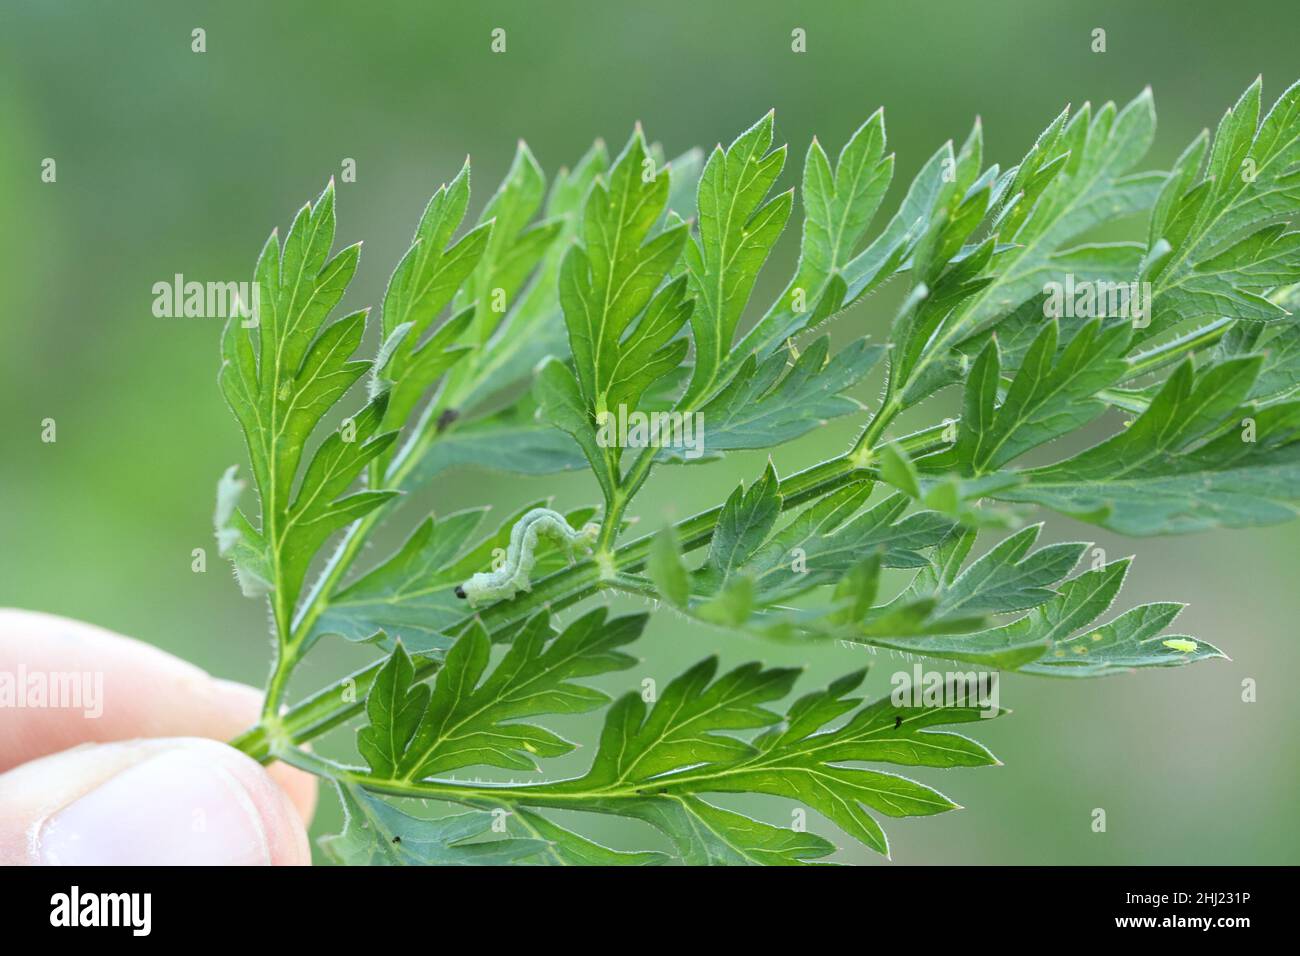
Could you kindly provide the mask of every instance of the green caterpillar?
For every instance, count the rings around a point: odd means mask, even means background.
[[[590,523],[580,530],[574,530],[563,516],[550,509],[538,508],[526,512],[512,528],[505,559],[500,568],[489,572],[478,572],[454,589],[458,598],[467,599],[473,607],[482,602],[509,599],[519,592],[530,590],[530,572],[536,562],[535,551],[541,536],[545,535],[573,549],[579,547],[589,550],[599,527]]]

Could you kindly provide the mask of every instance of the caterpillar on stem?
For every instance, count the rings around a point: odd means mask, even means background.
[[[589,550],[599,530],[596,524],[588,524],[580,530],[574,530],[560,513],[546,508],[537,508],[526,512],[512,528],[504,562],[498,569],[474,574],[455,589],[456,597],[469,600],[472,607],[484,602],[509,599],[519,592],[530,590],[530,573],[536,562],[535,552],[541,536],[546,536],[572,549],[579,548]]]

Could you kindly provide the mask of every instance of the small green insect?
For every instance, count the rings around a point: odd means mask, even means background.
[[[1199,645],[1194,640],[1177,638],[1162,641],[1163,645],[1173,650],[1188,653],[1196,651]]]
[[[563,516],[551,509],[537,508],[525,513],[512,529],[504,563],[495,571],[476,573],[455,589],[456,597],[469,600],[472,607],[484,602],[509,599],[519,592],[529,590],[531,584],[529,574],[536,561],[535,550],[543,534],[573,549],[589,551],[600,527],[590,523],[580,530],[574,530]]]

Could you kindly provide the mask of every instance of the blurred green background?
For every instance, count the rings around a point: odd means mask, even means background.
[[[80,617],[154,643],[223,676],[261,684],[270,655],[264,607],[241,597],[211,545],[211,514],[216,477],[244,453],[216,387],[219,324],[213,320],[153,318],[151,285],[178,272],[202,280],[248,279],[263,239],[352,157],[358,181],[339,185],[340,244],[365,239],[360,273],[344,306],[376,303],[429,194],[473,154],[476,211],[504,171],[521,136],[549,171],[573,161],[597,135],[619,145],[638,119],[669,154],[729,139],[772,106],[792,154],[781,187],[794,184],[813,133],[832,150],[880,104],[899,165],[887,210],[925,157],[982,115],[988,158],[1010,166],[1063,104],[1128,98],[1152,85],[1161,127],[1148,167],[1165,166],[1261,72],[1268,102],[1300,74],[1295,0],[1272,3],[812,2],[669,0],[643,4],[545,0],[355,4],[235,2],[6,2],[0,11],[0,267],[5,347],[0,352],[0,603]],[[1111,557],[1140,554],[1122,601],[1190,600],[1178,628],[1224,647],[1234,661],[1083,683],[1009,677],[1001,693],[1014,715],[973,729],[1007,764],[999,769],[919,773],[969,809],[937,818],[886,822],[899,863],[1297,863],[1297,713],[1291,681],[1300,662],[1300,535],[1291,527],[1163,540],[1127,540],[1053,518],[1051,537],[1096,539]],[[751,657],[810,666],[803,688],[860,665],[867,655],[834,647],[794,650],[705,631],[661,616],[640,646],[646,662],[607,685],[620,692],[650,675],[660,681],[715,649],[731,665]],[[531,480],[462,471],[447,476],[402,516],[489,502],[503,509],[551,493],[565,506],[593,501],[595,485],[583,475]],[[644,527],[711,505],[760,470],[763,455],[743,455],[688,471],[663,472],[639,504]],[[325,642],[302,667],[295,689],[303,694],[368,660],[369,651]],[[783,474],[843,449],[857,423],[843,420],[774,453]],[[863,303],[835,326],[837,339],[884,332],[892,299],[886,295]],[[758,297],[777,292],[798,248],[792,225]],[[911,666],[880,653],[868,687],[887,692],[890,672]],[[349,731],[322,741],[323,752],[351,757]],[[314,832],[332,832],[339,814],[327,795]],[[788,810],[775,803],[749,806],[774,823],[789,823]],[[210,549],[208,573],[191,572],[192,548]],[[507,29],[508,53],[489,52],[489,31]],[[57,419],[58,443],[40,442],[40,420]],[[39,181],[43,158],[57,159],[57,184]],[[790,52],[792,28],[807,30],[807,54]],[[1107,809],[1108,833],[1090,831],[1094,807]],[[1091,30],[1107,30],[1107,53],[1090,52]],[[556,728],[594,740],[592,720]],[[193,28],[207,30],[207,53],[190,52]],[[1258,680],[1258,703],[1242,703],[1241,682]],[[843,859],[881,862],[864,850]]]

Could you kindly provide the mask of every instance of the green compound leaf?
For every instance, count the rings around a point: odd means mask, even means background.
[[[426,486],[445,471],[461,466],[472,466],[493,471],[527,475],[543,475],[583,468],[585,461],[568,438],[554,428],[537,420],[537,405],[526,395],[508,407],[465,423],[441,434],[413,464],[402,486],[403,490],[413,490]]]
[[[685,261],[697,307],[691,319],[696,349],[694,378],[687,394],[691,398],[709,395],[758,276],[790,216],[793,199],[790,191],[770,199],[766,198],[785,164],[786,147],[772,150],[774,113],[770,112],[726,148],[716,147],[704,168],[698,190],[699,237],[686,246]]]
[[[531,378],[536,364],[547,355],[566,353],[557,284],[562,258],[578,228],[580,208],[595,178],[607,164],[602,144],[592,148],[573,172],[559,173],[539,219],[546,181],[526,145],[521,142],[510,171],[479,217],[479,224],[437,259],[425,258],[422,267],[437,295],[420,314],[426,322],[451,299],[452,315],[410,356],[409,388],[389,383],[383,372],[401,357],[412,332],[405,324],[393,329],[377,361],[376,387],[391,387],[400,393],[408,419],[416,402],[431,393],[408,440],[389,470],[389,480],[406,490],[421,486],[449,467],[468,465],[528,474],[542,474],[581,466],[569,442],[536,420],[536,409],[526,396],[503,406],[500,395],[518,395]],[[433,201],[425,221],[462,221],[469,186],[464,174]],[[444,224],[435,238],[445,242],[452,230]]]
[[[798,672],[747,664],[715,679],[717,661],[708,658],[667,686],[651,709],[634,693],[613,704],[591,770],[584,778],[554,787],[554,793],[592,794],[600,812],[628,813],[680,834],[680,821],[663,816],[686,813],[708,822],[714,809],[693,796],[704,792],[759,793],[791,799],[822,814],[849,835],[878,852],[888,853],[887,840],[870,810],[889,816],[930,815],[957,807],[933,788],[897,775],[844,764],[870,761],[925,767],[974,767],[998,763],[984,747],[960,735],[926,730],[930,726],[976,720],[982,711],[978,707],[896,708],[888,698],[859,709],[861,699],[845,697],[864,679],[859,671],[795,702],[783,717],[764,705],[788,695]],[[720,813],[709,833],[687,842],[685,856],[693,861],[790,863],[827,854],[831,848],[821,839],[811,842],[763,828],[750,831],[742,844],[735,832],[741,822]],[[733,736],[736,731],[770,728],[747,743]],[[855,709],[852,717],[831,730],[827,727]]]
[[[594,803],[600,810],[641,820],[657,828],[672,840],[677,863],[696,866],[745,865],[781,866],[802,865],[829,855],[837,848],[830,841],[813,833],[774,826],[733,811],[725,810],[694,797],[674,794],[654,798],[632,799]]]
[[[1109,102],[1093,115],[1087,104],[1071,119],[1065,112],[1050,124],[1019,166],[1000,176],[996,166],[979,173],[983,139],[978,124],[953,162],[952,181],[942,186],[936,204],[939,212],[916,246],[913,270],[920,292],[898,321],[891,386],[905,406],[915,403],[941,387],[964,379],[968,357],[983,347],[984,340],[1022,305],[1068,275],[1081,282],[1131,282],[1138,268],[1142,249],[1137,243],[1066,245],[1103,222],[1150,208],[1164,179],[1163,173],[1132,173],[1149,148],[1154,131],[1154,111],[1148,90],[1118,112]]]
[[[862,404],[842,393],[862,382],[884,353],[884,348],[856,341],[830,357],[828,338],[817,339],[791,363],[781,351],[758,364],[751,355],[728,385],[698,411],[702,434],[702,452],[706,454],[742,449],[769,448],[790,441],[834,418],[862,411]],[[683,459],[686,455],[677,448],[666,448],[661,457],[666,460]]]
[[[364,330],[366,312],[357,312],[329,324],[329,315],[340,301],[356,269],[359,246],[353,246],[329,259],[335,231],[334,187],[332,181],[317,201],[300,209],[282,247],[274,232],[263,249],[257,267],[256,328],[250,328],[236,315],[229,320],[223,337],[222,392],[244,431],[262,510],[261,526],[256,529],[233,505],[234,473],[224,481],[218,507],[218,539],[222,553],[234,557],[246,592],[272,589],[277,620],[284,621],[296,603],[313,556],[335,532],[383,504],[392,494],[376,491],[348,492],[369,463],[385,452],[396,436],[381,430],[387,407],[387,395],[380,395],[354,418],[347,419],[321,443],[298,480],[305,445],[330,409],[370,369],[368,362],[350,361]]]
[[[870,608],[880,568],[919,569],[931,566],[925,552],[951,537],[956,527],[951,519],[930,510],[906,514],[909,502],[904,494],[894,494],[864,509],[873,489],[871,482],[858,482],[827,495],[778,528],[781,504],[774,470],[770,467],[749,489],[737,488],[723,507],[705,562],[689,574],[687,601],[675,603],[690,614],[710,623],[777,636],[808,635],[849,637],[860,635],[856,627],[868,614],[885,608]],[[830,606],[818,611],[790,611],[785,603],[819,587],[838,590]],[[666,541],[658,541],[651,571],[682,562]],[[844,608],[866,600],[866,606],[845,619]],[[927,613],[934,608],[932,601],[924,606]]]
[[[1208,643],[1184,635],[1163,633],[1181,611],[1185,605],[1165,602],[1140,605],[1123,613],[1110,622],[1061,642],[1047,655],[1023,668],[1024,672],[1070,677],[1094,677],[1146,667],[1172,667],[1215,658],[1228,659],[1219,649]]]
[[[656,851],[643,851],[629,852],[614,850],[561,827],[539,814],[523,808],[517,808],[511,812],[511,819],[517,829],[528,837],[546,842],[547,847],[540,855],[528,862],[543,865],[576,866],[656,866],[670,863],[673,859],[667,854]]]
[[[724,505],[713,535],[705,565],[706,575],[720,586],[749,560],[767,538],[781,513],[781,501],[775,469],[770,463],[760,479],[752,484],[748,490],[737,486]]]
[[[1130,366],[1122,359],[1131,333],[1124,323],[1103,329],[1099,319],[1082,326],[1058,353],[1059,323],[1047,322],[1022,358],[1000,404],[996,404],[1002,385],[1001,364],[997,341],[990,340],[971,369],[960,428],[952,455],[928,460],[928,471],[954,465],[967,474],[979,475],[996,470],[1030,450],[1076,430],[1097,418],[1108,406],[1096,394],[1123,379]]]
[[[574,746],[549,730],[520,720],[545,714],[581,713],[599,707],[610,699],[606,695],[571,680],[626,668],[636,662],[617,648],[637,638],[645,625],[645,616],[626,617],[607,623],[605,609],[597,609],[577,620],[557,636],[544,614],[531,619],[515,638],[503,660],[488,673],[492,642],[480,624],[469,627],[448,653],[432,695],[424,685],[413,685],[414,670],[404,649],[399,644],[376,679],[366,703],[370,723],[358,733],[358,748],[376,774],[390,779],[411,780],[466,766],[482,765],[535,772],[537,758],[560,756]]]
[[[860,709],[836,731],[823,732],[824,723],[857,706],[861,700],[845,697],[863,677],[862,672],[839,680],[828,689],[805,696],[795,703],[787,716],[786,728],[769,731],[755,741],[756,753],[711,781],[711,787],[724,792],[760,792],[802,801],[868,847],[888,855],[888,842],[872,811],[891,817],[930,815],[956,809],[957,805],[937,790],[901,776],[870,769],[842,766],[849,762],[881,762],[918,767],[972,767],[994,765],[998,762],[985,747],[959,734],[923,729],[931,726],[978,720],[982,711],[976,707],[917,708],[896,706],[887,698]],[[687,786],[669,783],[669,790]]]
[[[1155,305],[1151,325],[1139,333],[1145,338],[1190,319],[1206,316],[1226,316],[1249,321],[1266,321],[1281,318],[1286,312],[1262,294],[1268,289],[1300,281],[1300,235],[1286,232],[1282,222],[1300,217],[1300,83],[1290,86],[1260,122],[1261,81],[1257,79],[1223,118],[1208,149],[1204,133],[1188,147],[1166,181],[1150,220],[1148,265],[1142,278],[1152,283]]]
[[[950,319],[951,328],[960,328],[962,338],[969,338],[1006,315],[1063,273],[1080,271],[1066,260],[1065,244],[1101,223],[1150,208],[1165,177],[1162,173],[1133,173],[1150,148],[1155,132],[1154,104],[1149,88],[1120,110],[1107,102],[1093,115],[1087,103],[1074,117],[1059,116],[1045,131],[1017,169],[1004,193],[1008,199],[993,227],[1000,242],[1016,244],[997,258],[997,275]],[[1131,279],[1133,273],[1094,267],[1088,278]]]
[[[898,272],[933,212],[944,176],[944,160],[952,155],[948,146],[935,153],[919,172],[894,217],[876,239],[856,256],[893,174],[893,157],[884,155],[885,139],[883,112],[877,111],[852,137],[840,154],[832,185],[825,155],[819,144],[811,145],[805,164],[802,195],[805,212],[799,269],[781,297],[725,358],[719,380],[728,382],[751,356],[760,363],[807,327],[814,327],[835,312],[850,306]]]
[[[530,278],[517,291],[506,294],[506,313],[500,317],[496,333],[452,375],[438,403],[442,409],[474,409],[498,393],[530,380],[538,363],[548,355],[567,357],[568,347],[558,294],[558,281],[563,257],[580,228],[582,207],[594,181],[609,166],[604,143],[596,143],[571,170],[562,169],[555,176],[540,222],[523,228],[504,257],[509,261],[531,260],[544,235],[551,237]],[[490,295],[501,286],[481,276],[497,259],[484,257],[472,282]],[[511,192],[512,174],[498,192]],[[521,164],[518,157],[511,173]]]
[[[358,737],[372,773],[348,778],[364,785],[509,811],[512,831],[542,842],[542,863],[644,864],[666,862],[661,853],[614,851],[553,823],[537,810],[548,808],[626,816],[647,822],[670,836],[677,862],[791,864],[824,858],[836,848],[826,837],[803,829],[776,827],[712,805],[701,798],[704,793],[757,793],[786,798],[821,814],[863,844],[885,854],[888,845],[873,812],[888,816],[930,815],[956,806],[931,787],[891,773],[856,766],[862,762],[918,767],[975,767],[997,763],[985,748],[961,735],[929,729],[998,714],[982,706],[895,706],[888,698],[867,706],[847,695],[862,682],[865,671],[852,674],[781,709],[774,706],[791,692],[799,670],[747,664],[719,676],[716,658],[705,659],[665,686],[651,707],[634,691],[612,703],[589,771],[572,780],[527,786],[482,786],[423,779],[432,770],[480,764],[531,769],[533,759],[566,752],[564,741],[520,720],[541,714],[582,712],[608,699],[571,679],[622,669],[633,662],[619,648],[641,632],[644,616],[608,619],[597,610],[554,638],[544,618],[531,621],[495,669],[486,667],[487,636],[467,631],[440,671],[432,692],[412,681],[412,663],[399,645],[370,690],[366,705],[370,721]],[[413,824],[366,806],[381,839]],[[399,851],[370,839],[349,852],[414,852],[404,834]],[[444,854],[462,849],[440,829],[422,836]],[[527,848],[492,842],[472,853],[525,853]],[[364,794],[349,790],[344,799],[358,802]]]
[[[321,847],[334,862],[345,865],[498,865],[529,859],[549,850],[546,840],[516,838],[477,840],[492,833],[493,815],[486,811],[472,811],[432,820],[411,816],[355,786],[337,784],[336,789],[344,808],[345,822],[341,833],[320,839]]]
[[[282,244],[274,233],[256,265],[256,323],[232,319],[224,333],[221,387],[244,432],[261,515],[239,511],[243,483],[232,468],[218,484],[217,539],[246,593],[270,596],[279,650],[266,712],[274,716],[300,656],[325,634],[379,647],[389,656],[355,674],[361,705],[326,690],[236,742],[260,760],[279,756],[336,780],[349,820],[325,850],[341,862],[572,865],[824,863],[840,846],[833,830],[887,854],[882,817],[939,814],[956,805],[935,787],[893,771],[995,765],[988,750],[950,727],[999,714],[995,700],[862,700],[860,671],[788,703],[799,672],[752,663],[726,669],[710,656],[665,685],[626,651],[647,622],[581,603],[611,591],[709,625],[786,643],[841,641],[979,669],[1086,678],[1225,657],[1213,644],[1172,631],[1181,603],[1119,604],[1131,558],[1108,562],[1085,542],[1040,543],[1041,525],[1022,526],[1035,505],[1136,536],[1289,520],[1300,505],[1300,335],[1289,318],[1300,300],[1300,84],[1264,115],[1258,82],[1166,172],[1141,172],[1156,129],[1151,96],[1058,114],[1016,166],[987,165],[982,125],[930,155],[881,230],[871,233],[895,169],[879,111],[854,133],[835,160],[814,140],[801,171],[799,261],[788,281],[759,283],[795,208],[795,192],[775,192],[787,158],[770,113],[727,146],[674,159],[638,129],[612,165],[601,143],[550,180],[523,143],[497,193],[471,218],[468,166],[432,198],[384,296],[375,362],[353,361],[369,316],[363,309],[334,318],[357,265],[357,247],[334,254],[334,188],[300,211]],[[483,508],[426,518],[392,555],[364,560],[385,504],[462,464],[541,476],[587,461],[605,506],[543,515],[549,527],[590,528],[590,554],[539,540],[521,587],[495,584],[521,556],[535,502],[484,533]],[[664,464],[774,447],[849,414],[862,428],[846,453],[778,479],[777,469],[657,534],[627,541],[636,496]],[[356,741],[365,769],[335,765],[294,748],[365,709]],[[586,771],[542,774],[551,758],[574,760],[584,715],[601,710],[603,727]],[[898,275],[907,282],[893,317],[848,311]],[[380,793],[462,808],[428,820],[379,801]],[[587,831],[593,812],[633,821],[607,844]],[[340,422],[342,397],[368,377],[368,405]],[[628,412],[646,419],[665,444],[624,436]],[[716,804],[757,794],[764,820]],[[886,356],[883,391],[865,383]],[[838,319],[833,336],[795,340]],[[301,603],[307,573],[322,575]]]
[[[929,656],[976,663],[988,667],[1054,676],[1095,677],[1151,666],[1176,666],[1225,656],[1210,643],[1182,636],[1162,633],[1184,606],[1167,602],[1143,605],[1121,614],[1104,626],[1096,621],[1112,607],[1132,562],[1128,558],[1095,567],[1057,586],[1055,596],[1011,623],[969,634],[879,643]]]
[[[596,181],[585,204],[580,242],[566,253],[560,276],[560,295],[578,380],[585,404],[592,417],[613,407],[610,398],[625,356],[662,333],[664,322],[650,320],[655,292],[680,255],[687,238],[685,225],[672,226],[658,234],[653,231],[667,202],[670,176],[663,170],[647,178],[652,163],[639,127],[608,174],[608,182]],[[676,321],[680,306],[661,302],[661,313],[669,323]],[[680,354],[682,346],[672,342],[661,348]],[[681,292],[664,291],[659,294],[680,300]]]
[[[938,613],[950,616],[1007,613],[1037,606],[1053,597],[1050,586],[1066,577],[1074,568],[1088,545],[1082,542],[1051,544],[1030,552],[1041,530],[1042,525],[1033,525],[1011,535],[973,562],[943,589],[937,604]]]
[[[700,763],[736,760],[752,752],[751,746],[725,732],[767,727],[781,719],[779,714],[763,706],[788,694],[800,671],[788,668],[764,669],[756,663],[743,666],[714,681],[718,660],[710,657],[667,685],[653,708],[649,708],[637,693],[625,695],[611,707],[592,767],[581,783],[585,789],[625,789],[631,784],[643,784],[664,773]]]
[[[492,241],[493,222],[489,221],[475,228],[453,243],[451,238],[464,220],[470,195],[470,171],[468,160],[454,180],[436,191],[422,215],[411,246],[392,275],[384,299],[382,314],[384,341],[376,366],[376,391],[386,390],[391,394],[386,426],[398,430],[406,423],[419,400],[444,373],[471,350],[456,343],[467,330],[482,320],[473,309],[463,310],[425,340],[425,334],[481,262]]]
[[[460,292],[460,300],[466,306],[473,302],[474,316],[470,339],[481,346],[490,339],[508,304],[531,274],[563,227],[563,219],[552,218],[533,224],[533,219],[541,207],[546,191],[545,177],[527,145],[521,139],[513,162],[504,180],[481,214],[480,223],[491,226],[491,234],[482,258],[474,271],[472,283]]]
[[[1113,603],[1129,566],[1127,560],[1069,577],[1089,545],[1083,542],[1056,543],[1033,549],[1042,525],[1031,526],[1014,533],[966,565],[977,534],[937,511],[908,512],[909,496],[898,492],[864,508],[873,491],[869,481],[848,486],[807,507],[775,533],[767,522],[776,503],[774,482],[765,478],[746,493],[734,492],[720,519],[718,537],[742,559],[730,562],[710,556],[699,569],[688,573],[670,538],[656,540],[650,573],[661,593],[668,594],[663,568],[679,567],[689,575],[687,600],[668,599],[676,606],[709,623],[782,639],[833,639],[900,649],[931,658],[972,661],[1001,669],[1046,673],[1057,647],[1096,627],[1096,621]],[[1179,654],[1153,640],[1152,653],[1142,659],[1126,647],[1109,668],[1070,668],[1072,675],[1089,676],[1153,664],[1183,664],[1222,655],[1211,645],[1197,640],[1189,653]],[[892,599],[877,603],[882,569],[915,570],[911,584]],[[810,592],[825,594],[818,606],[791,606],[791,602]],[[1089,636],[1090,662],[1103,663],[1106,647]],[[1038,661],[1042,666],[1031,670],[1024,665]],[[1070,655],[1082,654],[1073,644]]]
[[[853,135],[841,151],[833,171],[822,145],[814,138],[805,160],[802,195],[805,212],[799,270],[782,300],[782,307],[795,311],[794,301],[801,291],[806,301],[812,301],[833,277],[839,277],[853,256],[882,201],[893,175],[893,155],[885,155],[886,136],[883,110],[877,110]]]
[[[1223,361],[1197,373],[1189,362],[1180,366],[1164,385],[1149,406],[1126,430],[1084,452],[1057,464],[1021,472],[1023,483],[998,495],[1009,500],[1030,502],[1125,533],[1137,535],[1181,533],[1221,526],[1238,527],[1273,523],[1293,517],[1300,500],[1297,493],[1300,462],[1300,403],[1288,402],[1258,408],[1246,402],[1262,365],[1261,356],[1244,356]]]

